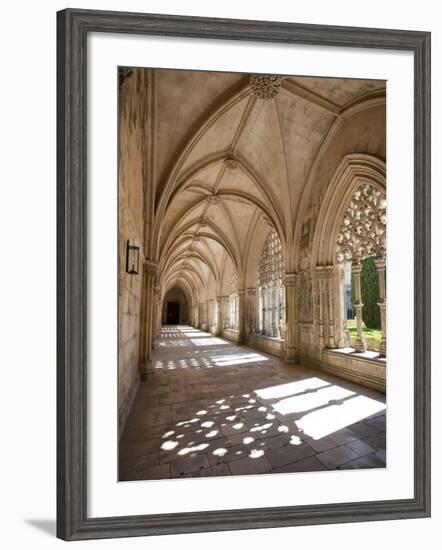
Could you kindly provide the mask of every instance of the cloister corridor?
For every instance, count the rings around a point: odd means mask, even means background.
[[[157,348],[153,351],[146,382],[141,383],[120,441],[119,480],[132,480],[330,470],[340,469],[384,467],[386,462],[385,443],[385,396],[380,393],[306,367],[286,363],[278,358],[245,346],[236,345],[227,340],[188,326],[162,326]]]

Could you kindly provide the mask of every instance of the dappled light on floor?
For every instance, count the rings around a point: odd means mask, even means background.
[[[278,359],[245,347],[236,346],[221,338],[209,336],[190,327],[164,327],[161,340],[164,345],[155,351],[147,382],[141,385],[120,446],[120,480],[128,480],[313,471],[337,469],[385,467],[385,404],[382,395],[325,375],[317,376],[313,370],[300,366],[286,365]],[[181,346],[174,345],[174,341],[186,342]]]
[[[219,338],[210,338],[204,337],[206,338],[191,338],[190,340],[194,345],[199,346],[204,346],[223,345],[227,345],[227,342],[224,341]]]

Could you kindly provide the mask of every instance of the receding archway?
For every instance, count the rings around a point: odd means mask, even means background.
[[[183,291],[177,286],[173,286],[166,294],[163,301],[162,314],[161,320],[163,325],[174,324],[189,324],[189,305],[186,297]]]

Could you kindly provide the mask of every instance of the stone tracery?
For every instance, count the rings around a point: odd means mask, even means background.
[[[285,268],[281,242],[275,230],[272,227],[265,241],[261,254],[259,262],[257,283],[259,300],[259,329],[261,334],[272,337],[283,337],[284,333],[284,316],[285,302],[284,287],[283,283],[285,274]]]
[[[360,261],[368,257],[385,257],[386,251],[386,195],[369,184],[361,184],[353,194],[349,205],[344,215],[343,222],[338,233],[337,244],[337,262],[355,260]]]
[[[230,322],[228,327],[235,330],[239,330],[239,324],[238,320],[239,316],[239,310],[238,287],[238,279],[236,270],[233,270],[230,281],[229,306],[229,318]]]
[[[363,336],[362,322],[361,275],[361,261],[367,258],[374,257],[378,273],[380,294],[378,303],[381,313],[381,328],[382,336],[379,351],[381,355],[386,355],[386,303],[385,280],[386,234],[386,194],[365,182],[358,187],[353,194],[349,205],[344,215],[337,239],[336,258],[338,263],[347,262],[352,262],[351,267],[353,276],[354,294],[354,305],[356,317],[356,325],[357,333],[354,345],[356,351],[363,352],[367,349]]]

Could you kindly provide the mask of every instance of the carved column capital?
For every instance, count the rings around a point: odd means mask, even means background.
[[[385,258],[381,257],[375,257],[377,258],[373,258],[375,264],[378,271],[384,269],[386,264],[385,263]]]
[[[360,274],[362,269],[362,265],[361,262],[357,261],[353,261],[351,267],[353,274]]]
[[[284,285],[287,287],[292,287],[296,286],[297,280],[297,273],[286,273],[284,277]]]
[[[150,277],[155,277],[158,273],[158,264],[155,262],[150,260],[146,260],[144,263],[143,268],[143,272],[145,276]]]

